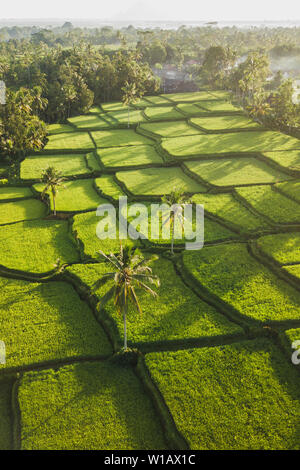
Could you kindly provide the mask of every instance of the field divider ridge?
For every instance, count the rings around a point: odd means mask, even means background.
[[[140,380],[146,392],[153,404],[165,433],[165,437],[170,448],[170,450],[189,450],[189,445],[177,428],[173,417],[166,403],[164,398],[146,366],[144,358],[139,357],[135,370],[137,376]]]

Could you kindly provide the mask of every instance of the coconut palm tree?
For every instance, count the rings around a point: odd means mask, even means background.
[[[163,225],[170,224],[172,232],[171,233],[171,254],[174,255],[174,246],[175,226],[175,222],[178,220],[181,225],[183,225],[184,218],[182,215],[182,210],[187,203],[189,198],[187,197],[182,189],[178,188],[179,189],[173,189],[169,194],[162,197],[162,203],[167,204],[170,208],[170,212],[167,216],[163,222]]]
[[[150,288],[147,284],[153,284],[159,287],[160,283],[158,277],[152,274],[152,270],[148,264],[156,258],[144,259],[136,250],[136,248],[128,247],[123,248],[121,243],[120,251],[117,255],[113,254],[107,255],[101,251],[98,251],[111,266],[114,271],[106,273],[97,281],[93,284],[92,292],[96,292],[100,287],[113,280],[113,285],[106,293],[98,304],[98,310],[101,311],[108,302],[113,298],[114,304],[119,313],[123,315],[124,331],[124,350],[128,350],[127,343],[127,315],[130,300],[139,313],[143,313],[137,295],[135,288],[139,288],[156,298],[157,293]]]
[[[122,101],[125,107],[126,106],[127,106],[128,114],[128,129],[130,126],[130,106],[136,102],[138,98],[137,93],[137,88],[135,83],[130,83],[126,82],[124,87],[122,88],[123,94]]]
[[[53,212],[55,217],[56,215],[56,197],[58,190],[59,187],[62,186],[64,179],[61,175],[59,171],[58,171],[53,167],[49,167],[43,172],[42,177],[42,182],[46,185],[42,193],[42,198],[44,198],[49,189],[52,195],[53,205]]]

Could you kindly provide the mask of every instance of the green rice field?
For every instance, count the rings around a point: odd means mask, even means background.
[[[189,170],[197,175],[205,181],[215,186],[229,186],[268,183],[272,183],[289,179],[290,177],[272,168],[260,161],[254,158],[235,158],[226,159],[197,161],[186,162],[185,165]]]
[[[147,169],[117,172],[116,175],[117,179],[124,183],[128,190],[135,195],[163,195],[169,192],[174,188],[179,187],[189,193],[200,192],[204,192],[205,188],[199,182],[199,184],[187,175],[179,168],[153,168]]]
[[[130,130],[114,130],[100,131],[92,132],[91,134],[95,142],[97,148],[115,147],[126,146],[132,146],[143,145],[148,144],[149,145],[153,144],[153,141],[143,136],[138,134],[134,130],[128,129]]]
[[[187,441],[191,449],[216,449],[239,450],[299,448],[298,427],[300,416],[298,378],[297,373],[271,342],[261,339],[217,347],[212,350],[208,348],[171,352],[157,352],[147,355],[146,363],[175,420],[176,425]]]
[[[20,158],[13,169],[6,168],[0,183],[0,450],[168,450],[182,453],[189,450],[300,450],[300,366],[292,362],[292,344],[300,339],[300,140],[287,134],[262,128],[233,103],[227,90],[204,90],[147,96],[131,104],[127,129],[128,110],[121,101],[95,102],[89,112],[49,126],[45,148]],[[152,260],[150,266],[160,281],[159,288],[140,275],[135,291],[142,310],[138,312],[130,298],[126,318],[129,353],[120,353],[124,340],[124,319],[111,298],[101,310],[98,305],[108,297],[116,268],[105,263],[101,253],[119,255],[121,242],[123,248],[137,248],[141,256]],[[192,203],[190,230],[184,226],[187,216],[186,207],[174,231],[175,239],[173,245],[168,211],[161,209],[159,239],[152,233],[151,205],[174,191],[183,191],[186,203]],[[56,190],[55,209],[51,187],[43,199],[42,172],[52,166],[64,177]],[[124,238],[117,222],[127,216],[129,233],[136,229],[137,238]],[[193,242],[203,229],[203,244],[190,250],[186,242]],[[196,222],[196,204],[204,206],[204,218]],[[155,298],[141,288],[141,281],[156,292]],[[2,340],[5,344],[6,362],[1,363]],[[107,273],[114,273],[108,283],[103,282]],[[118,204],[127,201],[127,211]]]
[[[144,123],[140,125],[140,129],[145,130],[158,136],[159,137],[174,137],[190,135],[199,135],[200,131],[189,125],[184,121],[176,121],[172,122],[148,123]]]
[[[157,164],[162,164],[162,159],[155,150],[153,146],[149,145],[139,145],[141,146],[118,147],[109,148],[103,149],[99,149],[97,153],[102,164],[107,168],[113,168],[120,169],[133,166],[139,166]]]
[[[87,150],[91,150],[95,148],[92,140],[87,132],[68,132],[66,133],[62,133],[51,135],[49,136],[49,140],[45,147],[45,150],[53,151],[51,150],[60,151],[70,151],[78,150],[83,152]]]
[[[245,244],[229,244],[222,246],[207,247],[197,253],[189,252],[184,253],[183,261],[186,271],[211,292],[212,292],[234,309],[237,313],[257,322],[268,323],[297,319],[300,306],[300,293],[294,289],[286,282],[277,278],[271,271],[262,265],[250,255]]]
[[[144,112],[146,116],[147,119],[152,120],[165,120],[180,119],[183,117],[182,116],[174,107],[170,106],[170,107],[163,106],[161,107],[151,107],[147,108]]]
[[[64,176],[68,176],[81,175],[91,173],[87,166],[86,156],[77,154],[70,155],[69,153],[65,155],[33,156],[28,157],[24,160],[21,165],[21,178],[26,180],[27,179],[41,179],[43,173],[48,166],[54,167]]]
[[[298,223],[300,220],[300,205],[289,199],[280,193],[272,189],[272,187],[266,185],[264,186],[255,186],[244,188],[237,188],[236,192],[248,206],[267,218],[276,224],[281,224]]]
[[[247,129],[255,129],[260,127],[260,125],[254,121],[246,117],[247,116],[227,116],[211,117],[211,116],[199,118],[195,118],[191,119],[192,123],[206,131],[216,131],[240,129],[246,130]]]
[[[198,135],[186,137],[179,137],[175,139],[164,139],[161,146],[171,155],[177,157],[186,157],[196,155],[227,154],[234,153],[251,153],[264,152],[270,150],[292,150],[300,148],[299,140],[293,137],[273,131],[254,131],[250,133],[245,131],[238,133],[219,134],[217,137],[214,135]]]

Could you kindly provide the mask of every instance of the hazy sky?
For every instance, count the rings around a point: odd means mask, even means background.
[[[197,20],[201,21],[214,20],[300,20],[300,3],[295,0],[206,0],[142,0],[144,4],[148,5],[151,10],[156,12],[156,16],[161,15],[161,20]],[[80,2],[75,0],[1,0],[0,18],[75,18],[79,19],[92,18],[107,19],[120,12],[125,11],[132,6],[140,2],[136,0],[84,0]]]

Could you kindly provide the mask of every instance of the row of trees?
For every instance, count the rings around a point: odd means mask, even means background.
[[[36,86],[40,86],[42,98],[47,99],[47,106],[39,110],[38,116],[47,122],[53,122],[62,121],[73,115],[87,112],[93,103],[97,103],[121,99],[123,95],[123,89],[127,83],[136,85],[138,95],[155,93],[159,88],[159,81],[154,75],[149,65],[143,62],[140,54],[135,51],[121,50],[110,56],[84,45],[67,50],[40,48],[37,54],[30,50],[16,59],[11,52],[0,61],[0,78],[5,81],[7,87],[25,87],[31,89]]]
[[[300,126],[300,106],[294,98],[295,92],[292,79],[284,80],[282,72],[272,75],[270,68],[270,62],[269,58],[265,53],[257,51],[249,53],[243,61],[238,62],[236,50],[226,47],[219,46],[217,47],[210,47],[206,52],[200,74],[200,79],[203,83],[207,83],[211,86],[232,91],[240,104],[248,111],[251,116],[255,118],[260,122],[268,126],[285,130],[291,130]]]
[[[40,48],[37,57],[32,51],[28,51],[16,59],[11,52],[0,60],[0,77],[5,83],[7,87],[7,105],[0,105],[0,154],[12,157],[18,157],[31,150],[39,150],[45,142],[46,130],[44,122],[62,122],[73,115],[86,113],[94,103],[99,104],[103,102],[114,100],[122,100],[127,107],[147,93],[152,94],[159,90],[159,79],[155,77],[149,65],[143,62],[139,53],[127,50],[121,50],[110,56],[103,54],[86,46],[67,50],[55,49],[50,51]]]
[[[38,150],[44,146],[47,131],[45,123],[39,119],[37,115],[47,106],[47,100],[41,97],[41,88],[35,87],[31,90],[23,88],[15,92],[11,90],[7,90],[6,97],[6,105],[0,105],[0,162],[2,154],[2,159],[10,160],[13,157],[18,157],[25,156],[26,152],[31,151]]]

